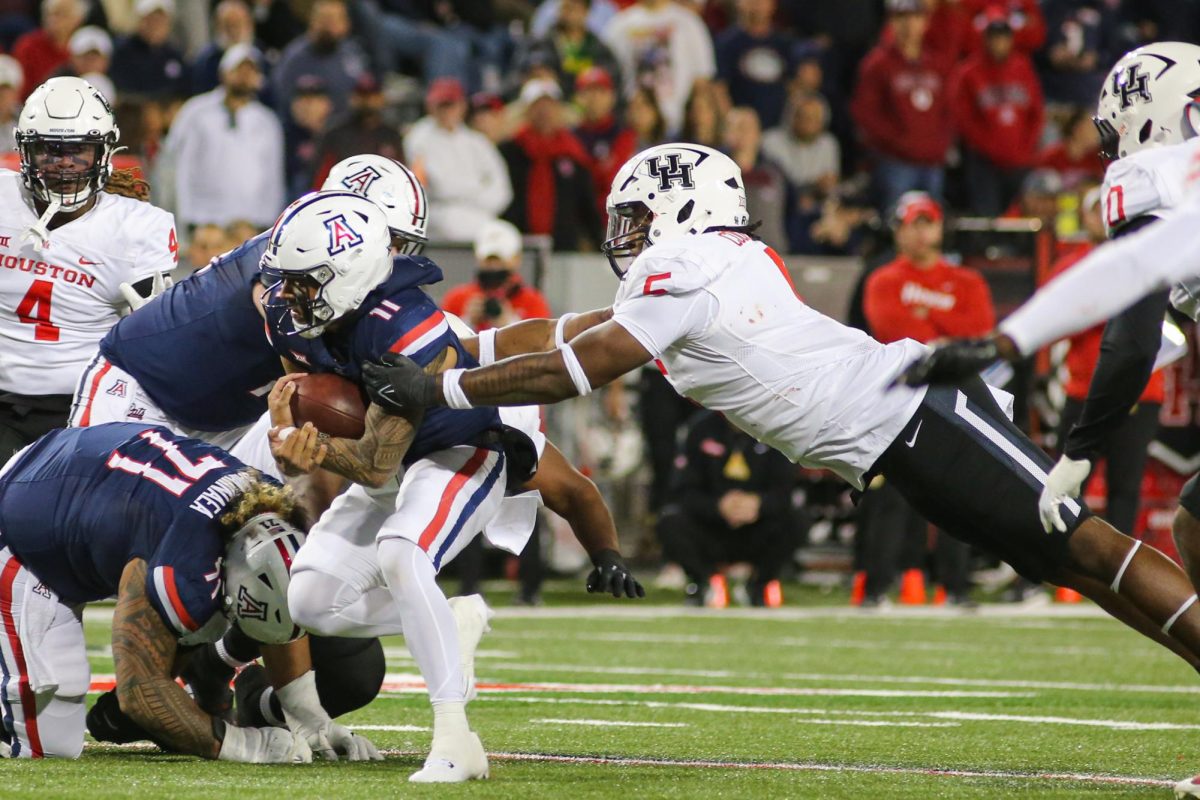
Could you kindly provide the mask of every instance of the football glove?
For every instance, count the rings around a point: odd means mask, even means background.
[[[131,283],[123,282],[118,286],[130,308],[131,312],[137,310],[156,297],[162,294],[174,285],[172,278],[168,275],[156,271],[151,280],[151,290],[148,296],[143,297]]]
[[[404,414],[416,409],[429,407],[436,404],[436,380],[434,376],[427,374],[419,364],[400,354],[385,353],[379,362],[369,362],[363,365],[362,375],[370,400],[389,413]]]
[[[257,728],[226,725],[224,738],[218,756],[219,760],[249,763],[308,763],[312,761],[312,751],[304,738],[285,728],[267,727]]]
[[[589,593],[609,592],[615,597],[641,598],[645,596],[645,590],[632,574],[619,553],[611,549],[606,549],[596,554],[593,558],[594,568],[587,577],[586,588]]]
[[[1065,533],[1067,527],[1061,516],[1060,505],[1069,499],[1077,498],[1080,494],[1082,486],[1091,472],[1092,465],[1089,459],[1072,459],[1063,455],[1049,473],[1039,499],[1039,515],[1044,529],[1048,533],[1055,529]]]
[[[996,341],[990,337],[969,339],[957,339],[933,345],[923,356],[912,363],[897,377],[892,385],[920,386],[935,384],[953,383],[974,376],[1001,357]]]
[[[351,761],[383,760],[373,743],[332,720],[320,704],[315,682],[315,673],[310,670],[275,692],[281,704],[288,728],[300,738],[306,741],[312,752],[327,760],[336,761],[342,756]]]

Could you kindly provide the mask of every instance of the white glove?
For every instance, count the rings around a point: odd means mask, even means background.
[[[1179,311],[1185,314],[1194,320],[1200,319],[1200,279],[1193,277],[1172,287],[1169,296],[1170,304]]]
[[[225,736],[218,756],[219,760],[249,763],[311,763],[312,753],[305,738],[283,728],[269,727],[256,728],[227,725],[225,729]]]
[[[1039,499],[1039,515],[1044,529],[1048,533],[1055,529],[1065,533],[1067,527],[1061,516],[1060,505],[1069,499],[1077,498],[1092,468],[1091,460],[1083,459],[1077,460],[1062,456],[1049,473]]]
[[[315,684],[315,673],[311,670],[275,692],[281,704],[288,727],[299,737],[305,739],[313,752],[328,760],[337,761],[340,755],[351,761],[383,760],[377,749],[367,738],[355,734],[345,727],[333,721],[320,704]]]
[[[145,297],[141,296],[131,283],[125,282],[119,284],[119,289],[130,307],[131,311],[135,311],[143,306],[151,300],[163,293],[174,285],[173,279],[168,275],[156,272],[152,278],[150,295]]]

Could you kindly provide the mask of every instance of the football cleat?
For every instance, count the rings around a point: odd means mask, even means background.
[[[477,696],[475,681],[475,653],[483,634],[490,631],[490,621],[496,614],[486,603],[480,594],[450,598],[448,602],[454,615],[459,639],[461,657],[460,662],[465,685],[464,699],[469,702]]]
[[[464,735],[439,741],[435,739],[432,749],[421,770],[409,777],[409,782],[422,783],[454,783],[487,778],[489,774],[489,767],[486,752],[477,734],[469,731]]]
[[[1188,798],[1200,798],[1200,775],[1180,781],[1174,785],[1174,796],[1179,799]]]

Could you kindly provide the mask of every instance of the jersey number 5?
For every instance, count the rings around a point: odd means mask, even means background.
[[[114,451],[107,462],[109,468],[140,476],[157,484],[178,497],[209,471],[226,466],[223,462],[211,455],[207,455],[194,462],[188,459],[180,450],[177,444],[164,437],[156,431],[148,430],[141,433],[139,437],[155,448],[162,450],[168,462],[178,471],[178,475],[172,475],[165,471],[149,464],[127,457],[119,451]]]
[[[51,281],[35,280],[28,291],[17,306],[16,312],[20,322],[35,325],[34,335],[35,341],[59,341],[61,330],[51,322],[51,304],[54,285]]]

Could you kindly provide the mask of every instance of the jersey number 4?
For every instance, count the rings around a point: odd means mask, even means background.
[[[223,462],[211,455],[207,455],[194,462],[187,458],[180,450],[177,444],[164,437],[156,431],[146,430],[138,436],[152,446],[162,451],[168,461],[178,474],[173,475],[150,464],[130,458],[118,451],[114,451],[107,462],[109,468],[140,476],[162,487],[178,497],[208,472],[226,466]]]
[[[35,280],[28,291],[17,306],[16,312],[20,322],[35,325],[34,335],[35,341],[59,341],[61,330],[51,322],[51,308],[54,285],[51,281]]]

